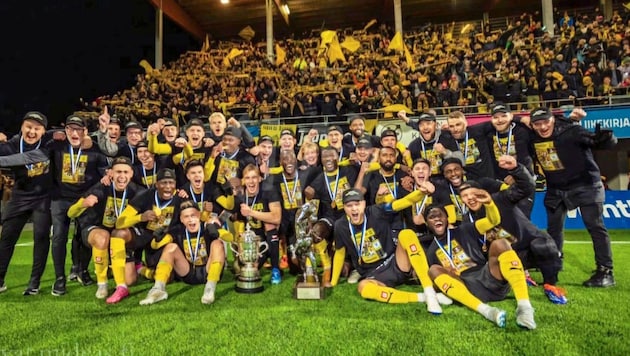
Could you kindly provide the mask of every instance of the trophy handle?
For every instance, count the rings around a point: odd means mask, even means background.
[[[263,247],[264,245],[264,249],[258,252],[259,257],[262,257],[264,253],[266,253],[268,249],[268,245],[267,242],[263,242],[265,241],[261,242],[260,241],[259,247]]]
[[[234,248],[235,243],[234,242],[230,242],[229,244],[230,248],[235,255],[236,257],[240,256],[240,255],[237,249]]]

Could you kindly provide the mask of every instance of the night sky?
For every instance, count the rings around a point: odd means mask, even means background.
[[[130,88],[134,83],[135,75],[144,72],[138,63],[143,58],[154,64],[155,9],[145,0],[92,0],[32,1],[9,0],[0,2],[0,30],[2,42],[2,51],[0,57],[0,130],[15,133],[19,128],[24,112],[37,109],[47,115],[51,124],[57,124],[79,107],[79,99],[91,100],[101,95],[114,93],[119,90]],[[164,16],[164,64],[175,59],[185,50],[199,50],[200,44]]]

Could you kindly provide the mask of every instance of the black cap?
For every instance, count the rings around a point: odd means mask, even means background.
[[[65,121],[66,126],[72,124],[72,125],[76,125],[81,127],[85,127],[85,123],[83,119],[80,117],[75,115],[71,115],[67,117],[66,122]]]
[[[285,135],[289,135],[293,137],[294,137],[294,134],[292,130],[288,129],[283,129],[280,133],[280,137],[284,136]]]
[[[372,144],[370,139],[366,137],[361,137],[358,141],[356,145],[356,147],[369,148],[367,149],[372,148]]]
[[[189,120],[186,126],[186,128],[189,128],[193,126],[199,126],[203,128],[204,128],[204,124],[202,120],[198,119],[194,118],[196,119],[193,119]]]
[[[148,148],[148,142],[144,140],[140,141],[136,144],[136,149],[141,148]]]
[[[344,133],[340,126],[334,125],[332,125],[327,128],[327,133],[329,133],[333,131],[337,131],[341,133],[342,134]]]
[[[386,129],[382,131],[380,137],[381,139],[385,137],[393,137],[397,138],[397,135],[395,131],[391,129]]]
[[[497,103],[492,107],[491,114],[494,115],[497,113],[509,113],[510,111],[509,107],[508,107],[502,103]]]
[[[242,133],[241,129],[233,126],[230,126],[225,129],[224,135],[227,135],[235,137],[239,139],[243,138],[242,137]]]
[[[142,125],[136,121],[130,121],[124,126],[126,132],[129,129],[134,128],[142,130]]]
[[[357,115],[356,116],[352,116],[348,119],[348,123],[350,124],[356,120],[358,119],[359,120],[363,121],[365,124],[365,118],[363,116]]]
[[[477,182],[473,180],[467,180],[460,185],[458,189],[460,193],[465,190],[471,188],[475,188],[480,189],[482,188],[480,184]]]
[[[133,168],[132,162],[131,162],[130,158],[129,158],[125,156],[118,156],[113,159],[111,163],[111,167],[112,167],[118,164],[125,164]]]
[[[43,114],[41,112],[35,111],[31,111],[26,113],[23,119],[24,120],[29,120],[37,122],[46,128],[47,126],[47,117]]]
[[[443,173],[445,167],[449,164],[455,163],[461,165],[459,166],[464,167],[463,163],[462,162],[459,158],[454,157],[450,157],[443,160],[440,166],[440,172]]]
[[[174,170],[173,169],[163,168],[157,172],[157,176],[156,180],[159,181],[165,179],[171,179],[176,180],[176,175]]]
[[[264,135],[260,137],[258,143],[261,143],[265,141],[269,141],[269,142],[273,143],[273,138],[271,136],[267,135]]]
[[[348,202],[360,201],[364,200],[364,195],[361,190],[354,188],[352,188],[345,191],[344,192],[342,198],[343,204],[350,203]]]
[[[530,122],[533,122],[541,120],[545,120],[551,118],[553,115],[551,111],[547,108],[543,107],[539,107],[531,111],[530,116]]]
[[[423,113],[423,114],[419,116],[418,120],[421,121],[436,121],[436,116],[430,113]]]
[[[164,125],[163,125],[164,127],[171,126],[176,126],[176,125],[175,121],[171,118],[165,118],[164,121]]]

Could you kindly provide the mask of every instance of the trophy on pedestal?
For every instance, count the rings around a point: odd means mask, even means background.
[[[258,259],[267,251],[268,247],[267,243],[261,240],[250,227],[249,223],[247,223],[246,230],[229,246],[241,263],[240,273],[237,278],[235,290],[240,293],[257,293],[262,292],[264,288],[262,282],[258,268]]]
[[[290,246],[293,259],[296,259],[302,272],[297,278],[293,290],[295,299],[323,299],[325,295],[324,289],[316,272],[317,264],[313,248],[313,241],[314,237],[312,231],[313,224],[317,221],[317,207],[310,203],[304,203],[296,215],[295,228],[296,242]]]

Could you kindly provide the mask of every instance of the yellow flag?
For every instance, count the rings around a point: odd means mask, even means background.
[[[329,63],[332,63],[338,60],[339,61],[345,63],[346,61],[345,57],[341,49],[341,47],[336,37],[335,37],[331,43],[330,43],[328,51],[328,55]]]
[[[153,72],[153,68],[152,67],[149,63],[149,62],[144,59],[142,59],[139,64],[145,71],[145,74],[150,74]]]
[[[403,51],[403,40],[401,32],[397,32],[393,38],[392,38],[388,47],[388,51],[396,50],[397,51]]]
[[[340,44],[342,48],[344,48],[353,53],[357,51],[361,46],[361,43],[353,38],[352,36],[347,36],[344,41]]]
[[[236,48],[232,48],[226,57],[224,57],[223,61],[223,65],[226,67],[230,67],[231,65],[231,60],[241,55],[244,52],[241,50]]]
[[[320,48],[326,47],[326,45],[330,44],[336,37],[336,33],[335,31],[325,30],[327,31],[323,31],[320,36],[321,36],[322,41],[320,45]]]
[[[248,41],[252,41],[251,40],[255,35],[255,31],[248,25],[239,32],[238,35],[242,38]]]
[[[201,52],[209,52],[210,49],[209,38],[208,34],[206,34],[204,43],[203,44],[201,50]]]
[[[411,54],[406,45],[404,45],[404,53],[407,64],[412,71],[415,71],[415,65],[413,61],[413,56],[412,58]]]
[[[277,44],[275,45],[276,57],[276,66],[278,66],[286,62],[286,52]]]

